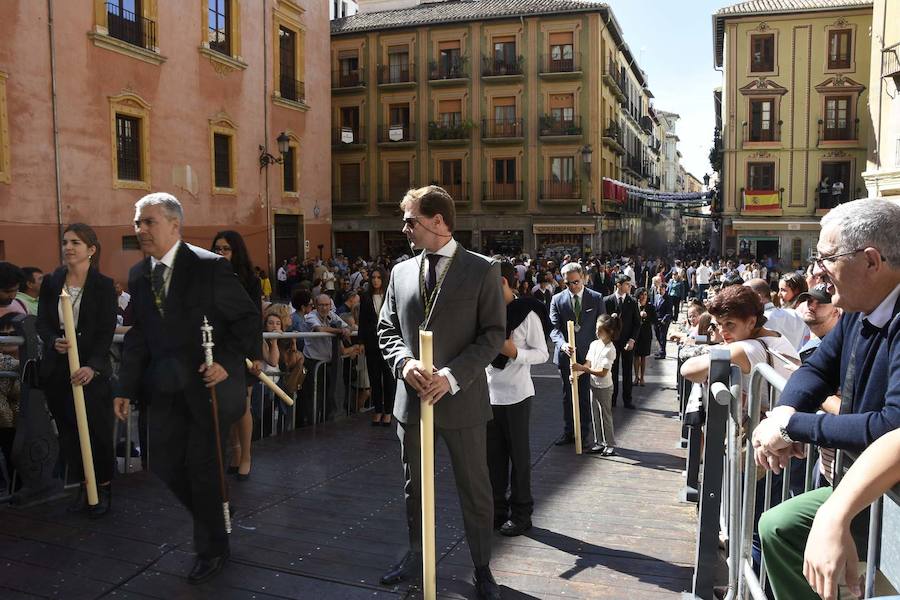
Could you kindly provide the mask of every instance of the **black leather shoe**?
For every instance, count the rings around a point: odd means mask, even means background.
[[[475,587],[478,600],[502,600],[500,588],[494,579],[489,566],[475,567]]]
[[[563,435],[558,438],[555,442],[555,446],[561,446],[575,443],[575,438],[573,434],[568,434],[564,433]]]
[[[421,571],[422,565],[422,559],[421,554],[411,551],[407,551],[403,558],[389,569],[381,578],[381,583],[385,585],[393,585],[401,582],[415,575],[416,573]]]
[[[188,582],[193,585],[199,585],[211,579],[222,570],[229,556],[227,553],[221,556],[205,558],[197,556],[195,563],[188,577]]]
[[[103,485],[97,487],[98,493],[98,504],[88,507],[88,513],[91,518],[99,518],[105,516],[111,509],[111,485]]]
[[[530,519],[517,522],[510,519],[500,527],[500,532],[501,534],[508,537],[514,537],[522,534],[531,528],[532,524]]]
[[[84,484],[80,484],[70,504],[66,507],[66,512],[71,513],[77,513],[82,512],[88,509],[86,490]]]

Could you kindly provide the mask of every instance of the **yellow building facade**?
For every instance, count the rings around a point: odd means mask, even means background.
[[[875,134],[870,140],[867,171],[863,173],[870,198],[882,197],[900,200],[900,0],[875,0],[873,10],[870,90],[869,111]]]
[[[820,217],[835,205],[867,195],[862,175],[866,168],[866,149],[873,130],[867,106],[869,96],[871,0],[786,0],[774,11],[770,2],[750,1],[721,9],[713,17],[715,64],[723,70],[721,115],[722,173],[720,191],[725,253],[779,259],[784,269],[803,265],[817,240]]]
[[[603,5],[525,1],[509,3],[503,14],[494,14],[498,2],[432,3],[405,9],[351,16],[332,23],[332,174],[335,247],[350,256],[399,255],[409,250],[401,230],[399,203],[408,188],[435,183],[444,186],[457,201],[456,237],[467,247],[486,252],[521,253],[585,253],[602,251],[601,230],[617,230],[620,244],[636,243],[641,230],[637,204],[603,203],[602,177],[623,179],[623,161],[630,153],[649,161],[649,132],[629,137],[625,132],[623,110],[630,108],[629,118],[639,124],[650,108],[645,76],[637,68],[611,12]]]

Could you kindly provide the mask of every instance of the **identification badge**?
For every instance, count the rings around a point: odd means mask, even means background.
[[[581,328],[582,327],[578,324],[575,324],[574,326],[574,330],[576,333],[580,332]]]

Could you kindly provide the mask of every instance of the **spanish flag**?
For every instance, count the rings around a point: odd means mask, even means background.
[[[779,192],[775,191],[760,191],[746,190],[744,193],[744,210],[751,211],[757,211],[776,210],[780,208]]]

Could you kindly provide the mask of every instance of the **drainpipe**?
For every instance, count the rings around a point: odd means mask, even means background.
[[[267,26],[267,0],[262,1],[263,47],[263,59],[264,63],[263,76],[264,96],[263,100],[264,114],[264,146],[268,152],[268,64],[267,45],[268,41]],[[264,186],[266,218],[267,259],[269,276],[275,272],[274,241],[274,231],[272,224],[271,207],[269,193],[269,177],[268,166],[263,167],[265,181]]]
[[[60,251],[60,261],[63,261],[62,248],[63,225],[62,214],[61,183],[60,168],[60,152],[58,120],[56,74],[56,61],[54,43],[54,26],[52,0],[47,0],[49,45],[50,55],[51,83],[51,97],[53,132],[56,205],[58,233],[58,247]]]

